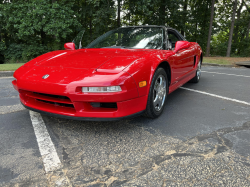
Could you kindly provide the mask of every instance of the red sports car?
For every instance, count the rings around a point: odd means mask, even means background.
[[[199,82],[201,71],[201,66],[203,54],[200,46],[194,42],[189,42],[178,32],[173,28],[162,26],[132,26],[128,27],[122,27],[108,32],[96,39],[86,47],[82,48],[81,44],[67,43],[64,45],[65,49],[44,54],[30,61],[15,71],[13,84],[15,89],[20,93],[20,100],[25,107],[31,110],[56,116],[81,120],[108,121],[143,114],[148,117],[153,118],[160,116],[163,111],[168,94],[189,81],[195,82]]]

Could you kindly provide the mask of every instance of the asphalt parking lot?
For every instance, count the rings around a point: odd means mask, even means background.
[[[232,68],[203,66],[201,81],[197,84],[188,83],[169,95],[164,112],[159,118],[153,120],[142,117],[113,122],[90,122],[67,120],[38,114],[23,108],[20,104],[17,92],[13,88],[11,84],[12,78],[0,78],[0,186],[131,186],[250,186],[250,85],[250,69],[244,68]]]

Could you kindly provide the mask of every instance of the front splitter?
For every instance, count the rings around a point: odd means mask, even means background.
[[[76,117],[63,115],[51,113],[29,107],[25,105],[21,102],[22,105],[26,108],[33,111],[43,114],[55,117],[68,119],[82,121],[116,121],[126,119],[132,118],[142,115],[144,112],[144,110],[134,114],[126,116],[115,118],[104,118],[88,117]]]

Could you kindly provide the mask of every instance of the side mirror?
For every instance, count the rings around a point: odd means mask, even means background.
[[[175,49],[174,52],[176,53],[180,50],[189,48],[190,47],[190,43],[187,41],[177,41],[175,45]]]
[[[65,49],[68,50],[75,50],[75,44],[72,42],[68,42],[70,43],[65,43],[64,46]]]

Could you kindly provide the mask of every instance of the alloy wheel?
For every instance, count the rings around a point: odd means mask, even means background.
[[[164,104],[166,96],[166,80],[164,76],[163,75],[159,75],[155,82],[154,86],[153,95],[153,105],[156,111],[160,111]]]

